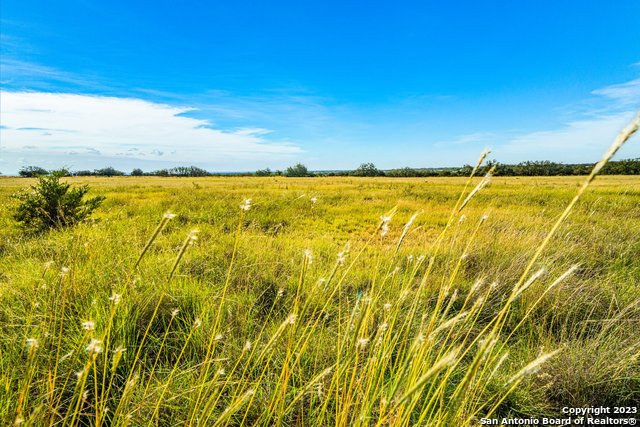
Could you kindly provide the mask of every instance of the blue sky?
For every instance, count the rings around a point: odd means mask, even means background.
[[[88,169],[110,165],[126,170],[139,166],[146,170],[191,163],[217,172],[282,168],[299,161],[314,169],[349,169],[370,161],[382,168],[460,165],[473,162],[486,146],[493,150],[491,157],[505,163],[544,159],[567,162],[596,162],[621,126],[640,108],[640,1],[499,1],[417,2],[338,1],[308,2],[280,1],[229,2],[205,1],[64,1],[3,0],[1,9],[0,108],[0,172],[15,173],[23,164]],[[620,151],[617,158],[640,157],[638,137]]]

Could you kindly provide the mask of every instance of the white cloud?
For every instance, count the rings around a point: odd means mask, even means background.
[[[0,98],[0,111],[2,115],[2,150],[16,153],[23,152],[28,146],[30,154],[36,152],[41,156],[68,154],[111,157],[115,158],[122,157],[150,160],[169,160],[176,163],[194,163],[224,170],[231,170],[252,160],[277,160],[294,156],[302,151],[298,146],[287,142],[278,142],[265,138],[272,131],[260,128],[246,128],[235,130],[216,129],[209,121],[185,116],[192,108],[149,102],[141,99],[39,92],[3,92]]]
[[[551,159],[561,159],[566,162],[583,162],[590,158],[593,162],[597,161],[623,127],[635,116],[633,111],[624,112],[593,117],[568,122],[565,126],[559,129],[533,132],[521,135],[512,139],[500,150],[508,157],[519,157],[532,160]],[[623,149],[618,157],[635,157],[640,155],[640,149],[631,141]]]
[[[640,79],[636,79],[631,81],[620,84],[611,85],[600,89],[594,90],[591,94],[602,96],[619,102],[625,105],[631,105],[640,103]]]
[[[527,160],[549,160],[573,163],[593,162],[597,161],[623,127],[634,117],[640,107],[640,78],[634,80],[597,89],[591,92],[592,97],[582,102],[589,107],[575,112],[559,126],[540,130],[526,131],[514,129],[465,134],[449,140],[436,142],[435,146],[442,147],[452,153],[462,153],[471,148],[479,150],[484,146],[493,147],[493,156],[503,163],[515,163]],[[639,139],[635,136],[621,150],[616,158],[633,158],[640,157],[640,147],[634,139]]]

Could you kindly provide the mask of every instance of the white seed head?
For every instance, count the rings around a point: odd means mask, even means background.
[[[201,327],[202,323],[200,319],[198,318],[197,317],[194,321],[192,326],[194,329],[197,328]]]
[[[38,340],[34,338],[27,338],[26,341],[27,346],[29,349],[33,349],[35,350],[38,346]]]
[[[294,313],[292,313],[287,317],[286,322],[287,323],[291,325],[295,324],[296,318],[296,314]]]
[[[364,349],[367,345],[369,342],[369,338],[362,337],[357,339],[357,347],[361,349]]]
[[[85,348],[86,351],[91,354],[98,354],[102,352],[102,342],[99,340],[95,339],[91,339],[89,343]]]
[[[170,213],[172,212],[167,211],[163,216],[164,219],[170,220],[176,217],[176,214]]]
[[[121,294],[113,293],[111,297],[109,299],[114,305],[118,305],[121,299]]]
[[[317,198],[315,197],[311,197],[310,200],[312,204],[315,204],[317,202]]]
[[[250,351],[252,347],[252,345],[251,341],[246,341],[245,345],[244,346],[243,351]]]
[[[82,324],[83,329],[87,331],[91,331],[95,330],[95,325],[94,321],[90,321],[84,321]]]
[[[63,266],[62,268],[61,266],[61,274],[64,275],[68,274],[70,270],[68,267]]]
[[[171,317],[174,318],[178,315],[179,311],[180,311],[179,308],[176,308],[171,311]]]
[[[240,209],[244,211],[246,211],[250,210],[252,201],[252,199],[248,198],[247,200],[246,198],[240,206]]]
[[[306,249],[304,252],[304,256],[307,262],[307,264],[312,264],[313,260],[313,254],[311,250],[310,249]]]

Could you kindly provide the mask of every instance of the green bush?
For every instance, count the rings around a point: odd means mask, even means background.
[[[83,198],[89,190],[88,185],[72,187],[67,183],[61,183],[60,179],[64,174],[60,171],[55,171],[48,175],[38,177],[38,183],[14,195],[14,199],[18,202],[13,216],[25,229],[35,232],[41,232],[50,229],[71,226],[87,218],[104,201],[104,196],[99,196],[87,199]]]

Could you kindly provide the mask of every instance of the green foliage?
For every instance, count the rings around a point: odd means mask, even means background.
[[[71,226],[87,218],[104,200],[103,195],[87,199],[83,198],[89,190],[88,185],[73,187],[69,184],[60,182],[60,178],[65,175],[63,171],[55,171],[48,175],[38,176],[38,183],[21,192],[17,193],[13,196],[18,202],[13,216],[25,229],[36,232],[41,232],[50,229]]]
[[[351,174],[354,176],[372,177],[379,176],[383,176],[385,175],[384,171],[380,170],[372,163],[363,163],[355,170]]]
[[[136,169],[133,169],[130,175],[133,176],[143,176],[144,174],[143,170],[139,168],[134,168]]]
[[[41,167],[35,166],[28,166],[20,169],[19,174],[22,177],[35,177],[48,174],[47,170]]]
[[[114,169],[116,168],[110,167],[106,167],[104,168],[95,170],[93,174],[93,175],[98,176],[104,176],[108,177],[117,176],[121,176],[125,175],[124,172]]]
[[[296,165],[291,166],[286,169],[285,174],[288,177],[303,177],[312,176],[312,175],[308,170],[306,166],[300,163],[294,164]]]
[[[150,175],[160,176],[167,177],[171,176],[182,177],[203,177],[211,175],[209,172],[201,168],[195,166],[183,167],[185,166],[173,167],[175,168],[157,170],[149,174]]]
[[[271,170],[268,168],[264,169],[258,170],[255,172],[255,176],[270,176],[273,174]]]

